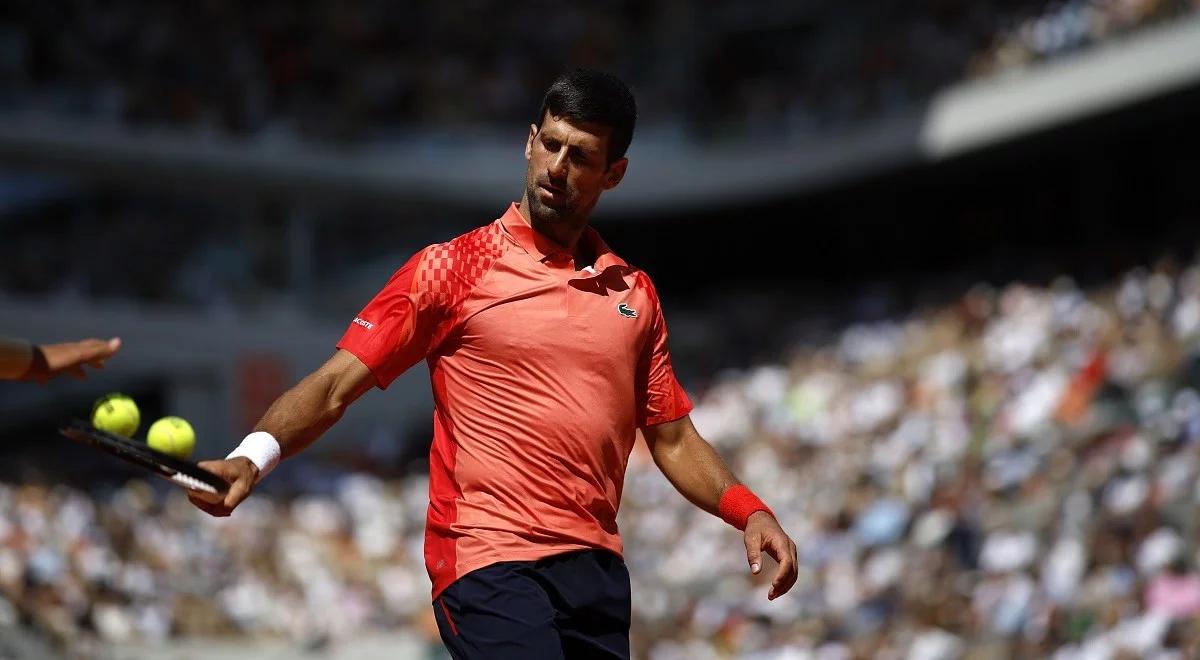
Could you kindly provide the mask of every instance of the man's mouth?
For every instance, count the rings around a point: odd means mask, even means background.
[[[539,183],[538,187],[553,197],[559,197],[565,195],[565,190],[547,183]]]

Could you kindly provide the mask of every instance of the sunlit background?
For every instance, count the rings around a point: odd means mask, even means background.
[[[739,533],[677,495],[638,445],[630,464],[620,522],[634,589],[634,657],[647,660],[910,658],[921,660],[1184,658],[1200,655],[1200,486],[1200,4],[1197,0],[735,1],[438,2],[10,0],[0,5],[0,333],[42,342],[121,335],[125,349],[89,380],[0,385],[0,658],[443,658],[421,555],[432,409],[424,366],[365,398],[309,452],[281,466],[230,519],[214,520],[193,509],[179,492],[57,436],[56,427],[111,390],[135,396],[145,420],[180,414],[197,429],[199,458],[224,456],[279,393],[327,358],[349,320],[413,251],[497,218],[523,188],[523,142],[548,82],[573,65],[610,69],[633,85],[641,111],[625,183],[603,197],[593,222],[617,252],[653,275],[664,301],[676,368],[697,406],[692,418],[743,480],[771,504],[799,547],[800,579],[788,597],[766,601],[768,575],[750,577]]]

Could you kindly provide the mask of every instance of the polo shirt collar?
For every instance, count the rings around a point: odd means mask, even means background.
[[[513,202],[500,219],[503,228],[531,257],[540,262],[553,255],[562,254],[570,255],[569,251],[534,229],[525,219],[519,208],[519,203]],[[596,258],[592,268],[598,273],[613,265],[628,268],[627,262],[613,252],[594,228],[587,226],[581,239],[593,247]]]

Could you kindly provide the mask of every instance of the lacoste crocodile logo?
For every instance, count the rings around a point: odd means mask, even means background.
[[[617,305],[617,311],[623,316],[630,318],[638,318],[638,312],[634,309],[630,307],[625,303],[621,303]]]

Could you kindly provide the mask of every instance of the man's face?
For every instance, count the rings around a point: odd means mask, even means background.
[[[584,220],[595,205],[601,193],[617,185],[626,170],[627,160],[623,158],[609,164],[607,160],[608,139],[612,128],[589,122],[575,122],[565,117],[555,117],[547,113],[540,128],[531,124],[525,154],[528,164],[526,186],[529,217],[541,223],[578,222]]]

